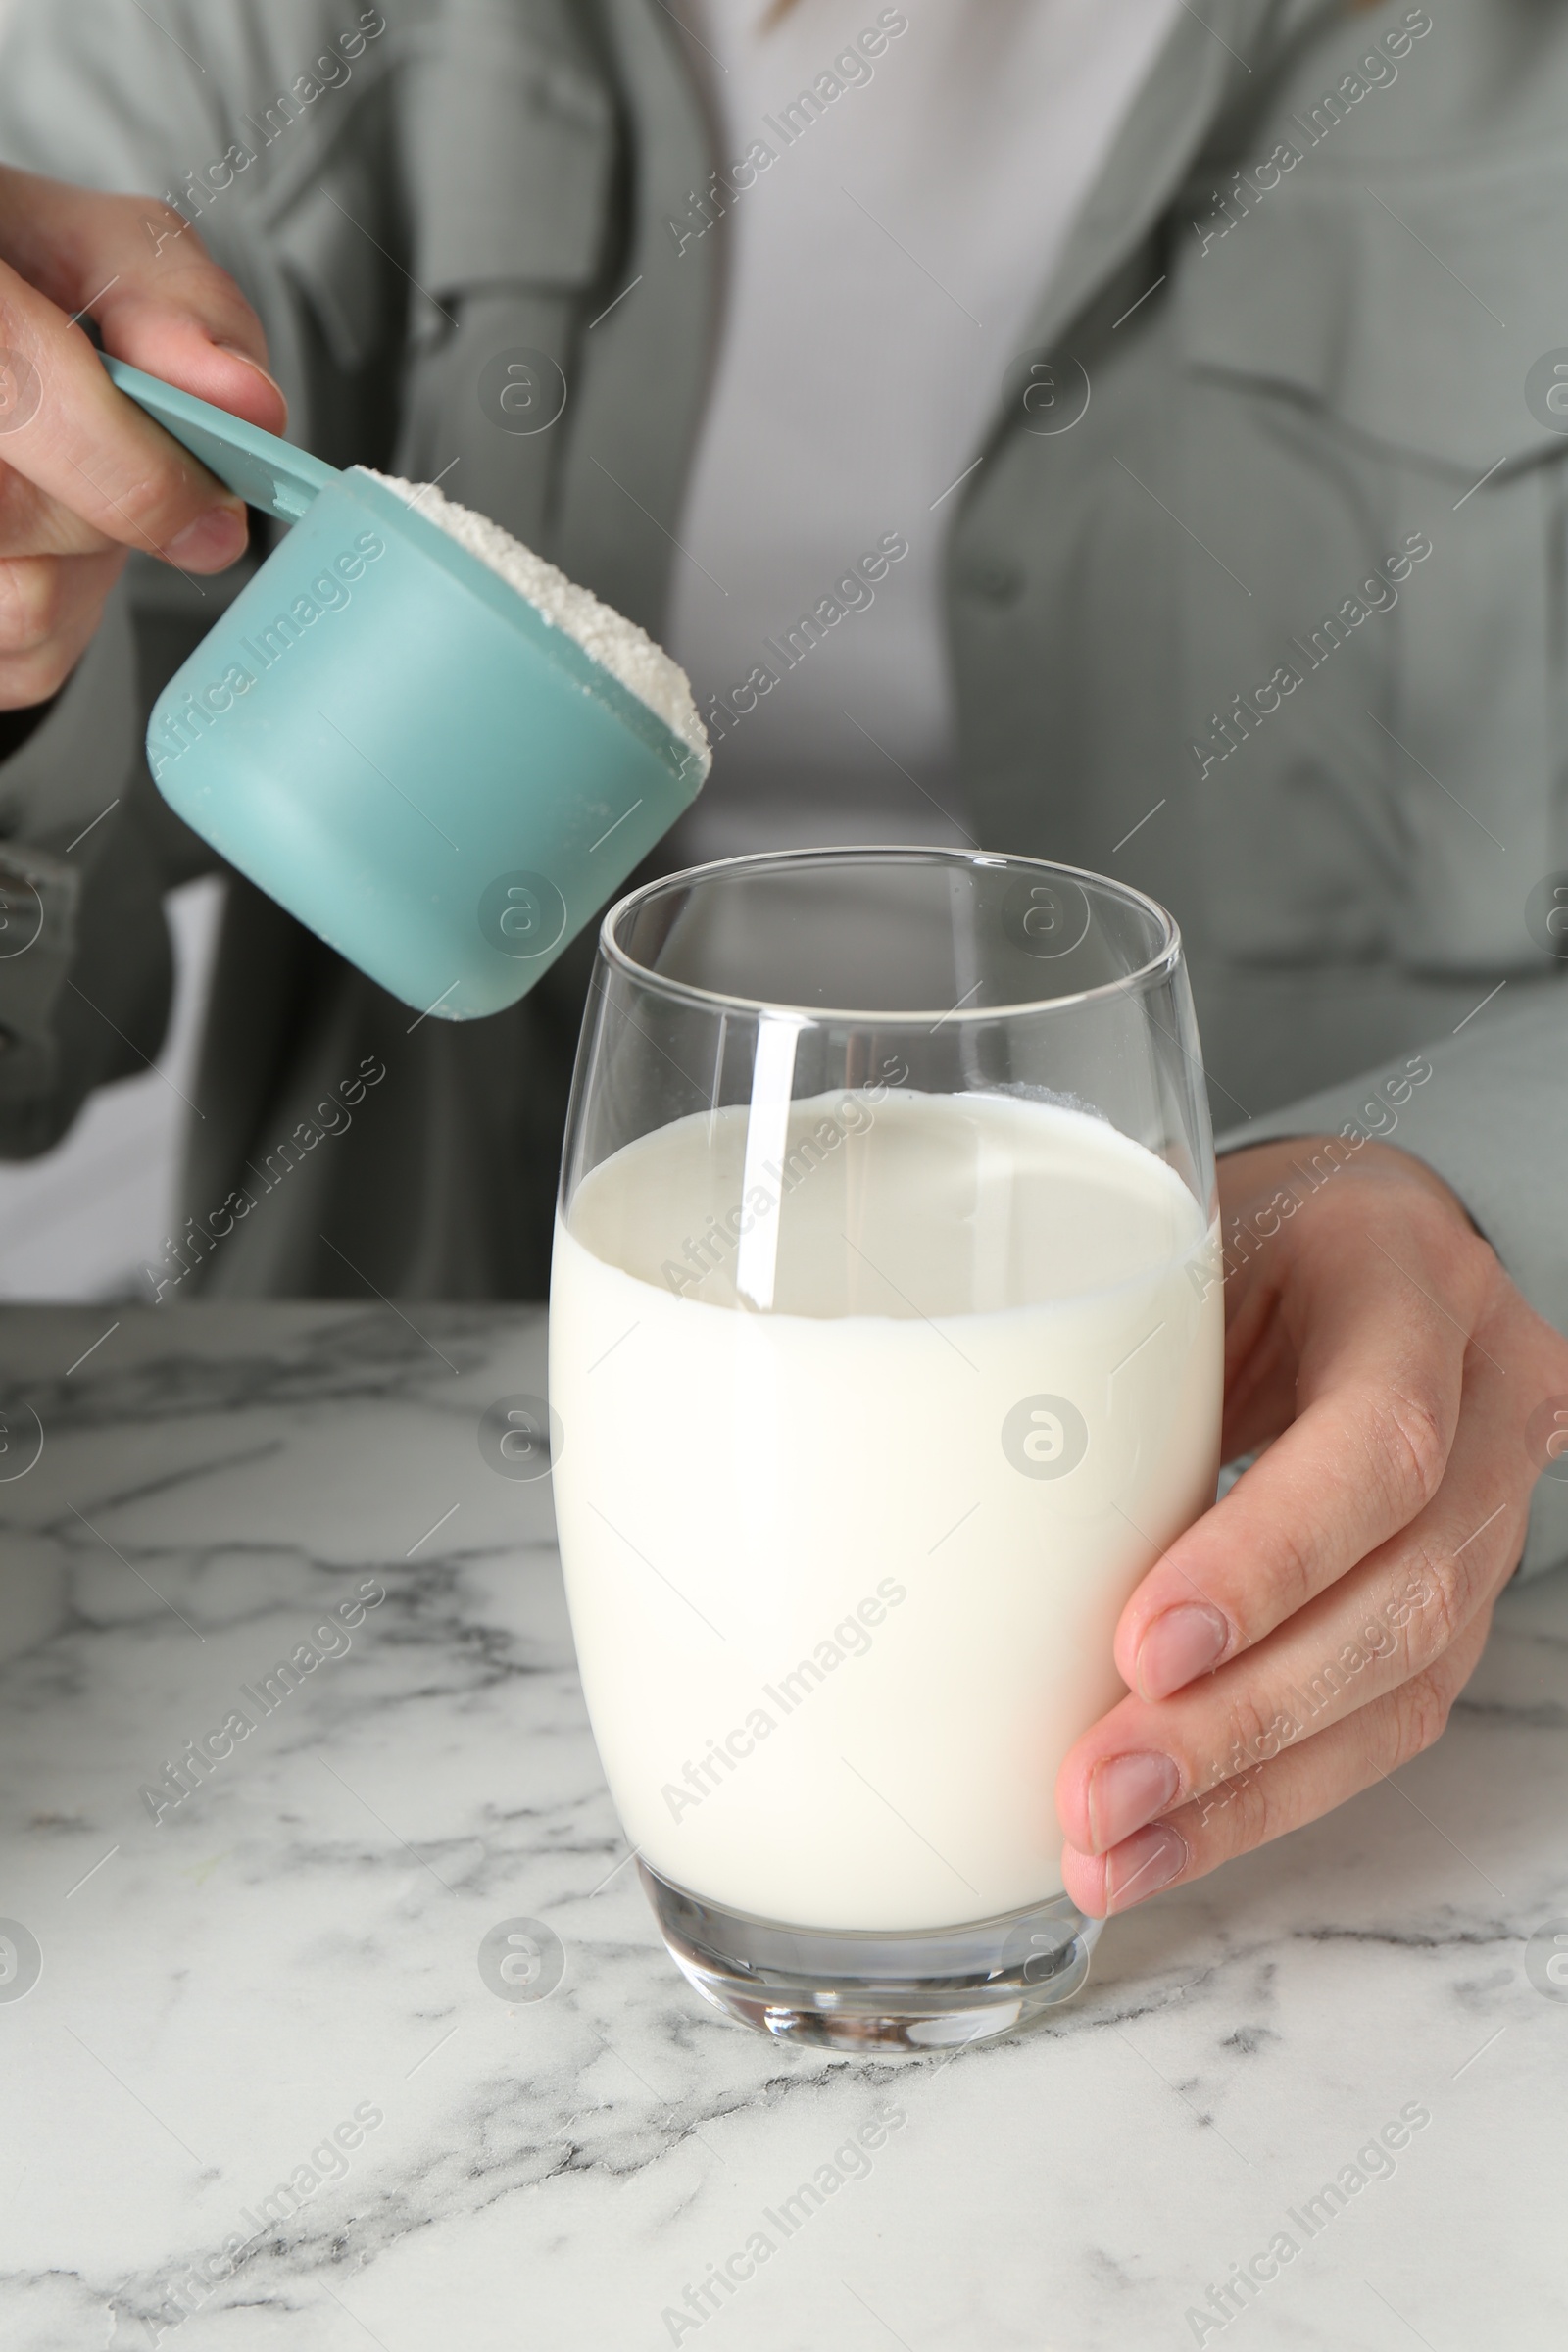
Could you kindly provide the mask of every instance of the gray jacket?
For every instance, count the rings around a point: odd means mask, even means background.
[[[1359,1123],[1424,1155],[1457,1189],[1533,1302],[1568,1329],[1568,1260],[1555,1178],[1568,1138],[1568,1062],[1550,890],[1567,861],[1568,420],[1555,407],[1568,113],[1568,16],[1464,0],[1348,12],[1324,0],[1211,0],[1183,12],[1089,199],[960,487],[903,530],[942,530],[969,822],[982,842],[1117,872],[1172,906],[1187,936],[1217,1122],[1234,1141]],[[327,458],[429,479],[461,458],[459,493],[656,633],[723,301],[722,159],[661,0],[82,0],[70,11],[24,0],[0,64],[0,153],[62,177],[172,195],[262,312],[298,438]],[[342,1257],[396,1298],[542,1295],[560,1132],[591,939],[514,1012],[474,1026],[420,1025],[253,892],[232,886],[189,1149],[188,1227],[148,1279],[173,1295],[353,1291]],[[139,755],[142,708],[228,591],[143,564],[74,681],[0,777],[15,934],[37,937],[0,964],[0,1148],[23,1155],[59,1137],[90,1088],[157,1050],[170,980],[159,894],[208,858],[155,799]],[[477,398],[484,363],[517,345],[549,352],[571,388],[559,422],[532,438],[497,430]],[[1544,1482],[1530,1560],[1568,1552],[1568,1489]],[[387,1072],[334,1136],[312,1115],[345,1078],[375,1064]],[[263,1196],[250,1175],[306,1127],[322,1138]],[[243,1184],[258,1206],[216,1241],[212,1211]]]

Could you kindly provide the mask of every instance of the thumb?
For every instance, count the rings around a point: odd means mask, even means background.
[[[104,196],[0,167],[0,460],[112,540],[163,554],[188,570],[213,571],[233,561],[245,544],[244,505],[111,384],[77,320],[91,315],[114,355],[272,432],[286,424],[286,403],[265,367],[266,347],[259,321],[232,279],[214,263],[190,226],[168,207],[132,197]]]

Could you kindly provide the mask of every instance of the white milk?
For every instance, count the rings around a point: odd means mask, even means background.
[[[684,1119],[627,1146],[584,1180],[555,1245],[550,1396],[563,1428],[554,1503],[588,1710],[626,1834],[661,1875],[723,1905],[781,1923],[828,1928],[924,1929],[981,1919],[1052,1897],[1061,1886],[1053,1784],[1066,1749],[1121,1693],[1110,1645],[1120,1608],[1156,1554],[1214,1497],[1221,1399],[1222,1308],[1213,1239],[1188,1189],[1160,1160],[1092,1116],[1013,1097],[845,1094],[793,1105],[786,1155],[747,1162],[745,1108]],[[723,1228],[742,1205],[749,1231],[738,1249]]]

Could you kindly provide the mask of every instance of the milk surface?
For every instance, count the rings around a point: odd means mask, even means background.
[[[684,1119],[627,1146],[585,1178],[556,1238],[551,1315],[551,1399],[564,1433],[554,1483],[562,1557],[588,1707],[609,1783],[628,1837],[660,1874],[704,1897],[775,1922],[823,1928],[926,1929],[982,1919],[1051,1897],[1062,1887],[1053,1784],[1066,1749],[1123,1691],[1109,1646],[1122,1604],[1161,1549],[1212,1500],[1218,1462],[1223,1333],[1215,1237],[1174,1171],[1091,1114],[1016,1097],[872,1091],[799,1102],[765,1163],[744,1107]]]

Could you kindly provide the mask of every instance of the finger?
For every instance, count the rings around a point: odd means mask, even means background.
[[[36,267],[48,293],[0,261],[0,346],[10,354],[3,453],[8,465],[109,539],[163,554],[188,571],[216,571],[234,560],[245,544],[244,506],[113,386],[65,304],[91,311],[119,355],[261,421],[279,422],[280,397],[247,353],[223,348],[222,337],[257,331],[237,289],[195,246],[160,278],[160,257],[132,225],[145,210],[131,200],[96,198],[20,174],[0,174],[0,246]]]
[[[6,267],[0,264],[0,347],[8,353],[0,391],[5,462],[50,498],[69,508],[106,539],[165,556],[186,571],[220,570],[243,551],[247,535],[243,502],[220,488],[199,464],[115,389],[86,338],[64,315]]]
[[[0,259],[70,318],[93,317],[111,352],[270,431],[282,432],[287,413],[282,391],[267,370],[267,345],[260,319],[232,277],[211,258],[194,226],[162,201],[106,195],[0,166]]]
[[[280,387],[258,358],[220,340],[224,332],[261,339],[261,327],[231,280],[203,255],[172,270],[157,291],[117,287],[93,307],[106,348],[115,356],[277,435],[287,427],[287,403]],[[234,297],[235,315],[230,315],[228,296]]]
[[[1203,1799],[1180,1807],[1101,1855],[1085,1854],[1069,1843],[1063,1851],[1063,1882],[1071,1900],[1090,1916],[1101,1917],[1132,1907],[1156,1891],[1202,1877],[1223,1862],[1322,1816],[1433,1744],[1445,1728],[1452,1702],[1473,1670],[1485,1644],[1491,1609],[1481,1612],[1435,1666],[1331,1728],[1283,1752]]]
[[[1496,1274],[1493,1254],[1445,1206],[1417,1188],[1366,1187],[1323,1221],[1310,1243],[1293,1248],[1283,1309],[1296,1322],[1298,1415],[1230,1493],[1168,1548],[1130,1599],[1116,1631],[1115,1661],[1128,1686],[1152,1698],[1165,1694],[1250,1646],[1411,1520],[1438,1490],[1458,1416],[1467,1342],[1485,1282]]]
[[[105,602],[127,558],[122,548],[107,553],[63,559],[29,559],[0,564],[0,710],[29,709],[52,698],[71,673],[97,628]]]
[[[1104,1851],[1152,1819],[1330,1726],[1430,1668],[1500,1588],[1522,1547],[1528,1518],[1530,1466],[1517,1461],[1507,1442],[1515,1413],[1508,1383],[1482,1360],[1468,1380],[1458,1435],[1440,1493],[1415,1521],[1257,1645],[1161,1702],[1127,1696],[1075,1744],[1058,1775],[1055,1797],[1063,1834],[1083,1851]]]
[[[0,464],[0,558],[66,556],[105,552],[116,543],[15,469]]]

